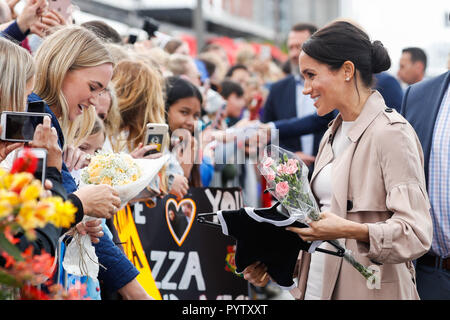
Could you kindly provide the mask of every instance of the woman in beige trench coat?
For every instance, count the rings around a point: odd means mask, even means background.
[[[381,95],[371,89],[373,74],[390,69],[390,57],[380,41],[371,42],[365,32],[352,24],[344,21],[336,21],[316,32],[303,46],[303,51],[300,56],[300,70],[305,79],[304,93],[314,99],[318,114],[322,116],[336,109],[340,112],[337,118],[331,123],[320,144],[311,181],[312,190],[321,209],[321,220],[311,223],[309,229],[287,228],[307,241],[337,239],[348,249],[352,251],[357,261],[377,272],[380,281],[372,286],[348,263],[338,257],[326,255],[312,267],[312,256],[324,253],[300,253],[294,276],[298,277],[298,286],[290,291],[297,300],[308,298],[307,290],[315,291],[317,299],[419,299],[416,288],[413,261],[428,251],[432,237],[432,224],[429,211],[430,206],[425,183],[422,148],[414,130],[406,120],[393,109],[387,108]],[[265,276],[266,266],[256,263],[244,269],[244,277],[255,285],[264,286],[270,277]],[[314,287],[309,281],[315,281]],[[315,271],[319,266],[320,272]]]

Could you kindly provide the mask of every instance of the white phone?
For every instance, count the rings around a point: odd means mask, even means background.
[[[33,154],[38,160],[37,168],[36,169],[34,173],[35,178],[40,180],[41,181],[43,186],[46,178],[47,156],[47,150],[42,148],[32,148],[30,149]],[[22,157],[24,152],[24,148],[22,148],[18,150],[17,156],[18,158]]]
[[[167,144],[168,129],[169,129],[167,124],[155,123],[148,123],[146,132],[145,143],[147,145],[156,145],[157,147],[156,149],[146,152],[145,156],[150,154],[159,153],[163,153],[164,149]]]
[[[45,116],[51,116],[47,113],[19,112],[5,111],[1,113],[0,119],[0,123],[2,128],[0,139],[5,141],[18,142],[28,142],[33,140],[35,128],[39,123],[42,123]]]
[[[48,0],[48,9],[56,11],[58,13],[63,16],[67,23],[71,23],[71,21],[70,20],[73,12],[73,8],[71,0]]]

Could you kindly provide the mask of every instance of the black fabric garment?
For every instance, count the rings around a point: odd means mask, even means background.
[[[258,261],[267,266],[267,271],[271,278],[279,285],[283,287],[290,287],[294,284],[293,279],[293,274],[298,256],[300,250],[308,251],[312,243],[303,241],[298,235],[284,229],[288,226],[298,227],[302,228],[307,226],[297,221],[287,225],[276,226],[277,221],[282,223],[286,218],[274,210],[254,210],[253,212],[258,216],[262,218],[272,220],[275,224],[267,222],[259,222],[248,214],[244,208],[237,210],[233,210],[218,212],[219,218],[224,234],[231,236],[236,239],[236,247],[235,262],[237,267],[236,271],[241,272],[248,266]]]

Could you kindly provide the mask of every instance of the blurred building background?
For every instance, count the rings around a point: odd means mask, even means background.
[[[291,26],[298,22],[310,22],[320,27],[338,17],[350,18],[359,23],[370,35],[375,40],[381,40],[388,49],[392,59],[391,73],[396,74],[402,48],[410,46],[419,46],[427,52],[429,60],[427,75],[432,76],[445,71],[450,51],[450,0],[434,0],[428,1],[416,0],[252,0],[100,0],[73,0],[72,2],[81,9],[73,16],[80,22],[94,19],[101,19],[111,24],[124,36],[134,34],[143,40],[147,35],[142,29],[144,18],[150,17],[158,21],[160,33],[173,36],[188,35],[200,43],[198,50],[206,40],[212,37],[226,37],[248,41],[267,42],[284,49],[286,38]]]

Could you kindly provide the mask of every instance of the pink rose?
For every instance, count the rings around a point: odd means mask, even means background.
[[[275,180],[276,175],[274,171],[273,170],[269,168],[268,170],[267,168],[266,174],[266,178],[268,181],[272,181]]]
[[[297,166],[298,164],[298,160],[294,159],[288,159],[287,164],[287,166]]]
[[[283,198],[287,195],[289,191],[289,187],[288,182],[284,181],[285,182],[281,182],[277,184],[276,185],[276,194],[281,197]]]
[[[274,162],[274,161],[271,157],[267,157],[263,162],[263,167],[268,168],[272,166]]]
[[[298,167],[296,163],[292,163],[290,164],[288,163],[286,167],[285,172],[288,174],[295,174],[297,172],[298,168]]]
[[[283,174],[287,173],[286,171],[287,167],[283,164],[281,164],[277,166],[277,173],[279,174]]]

